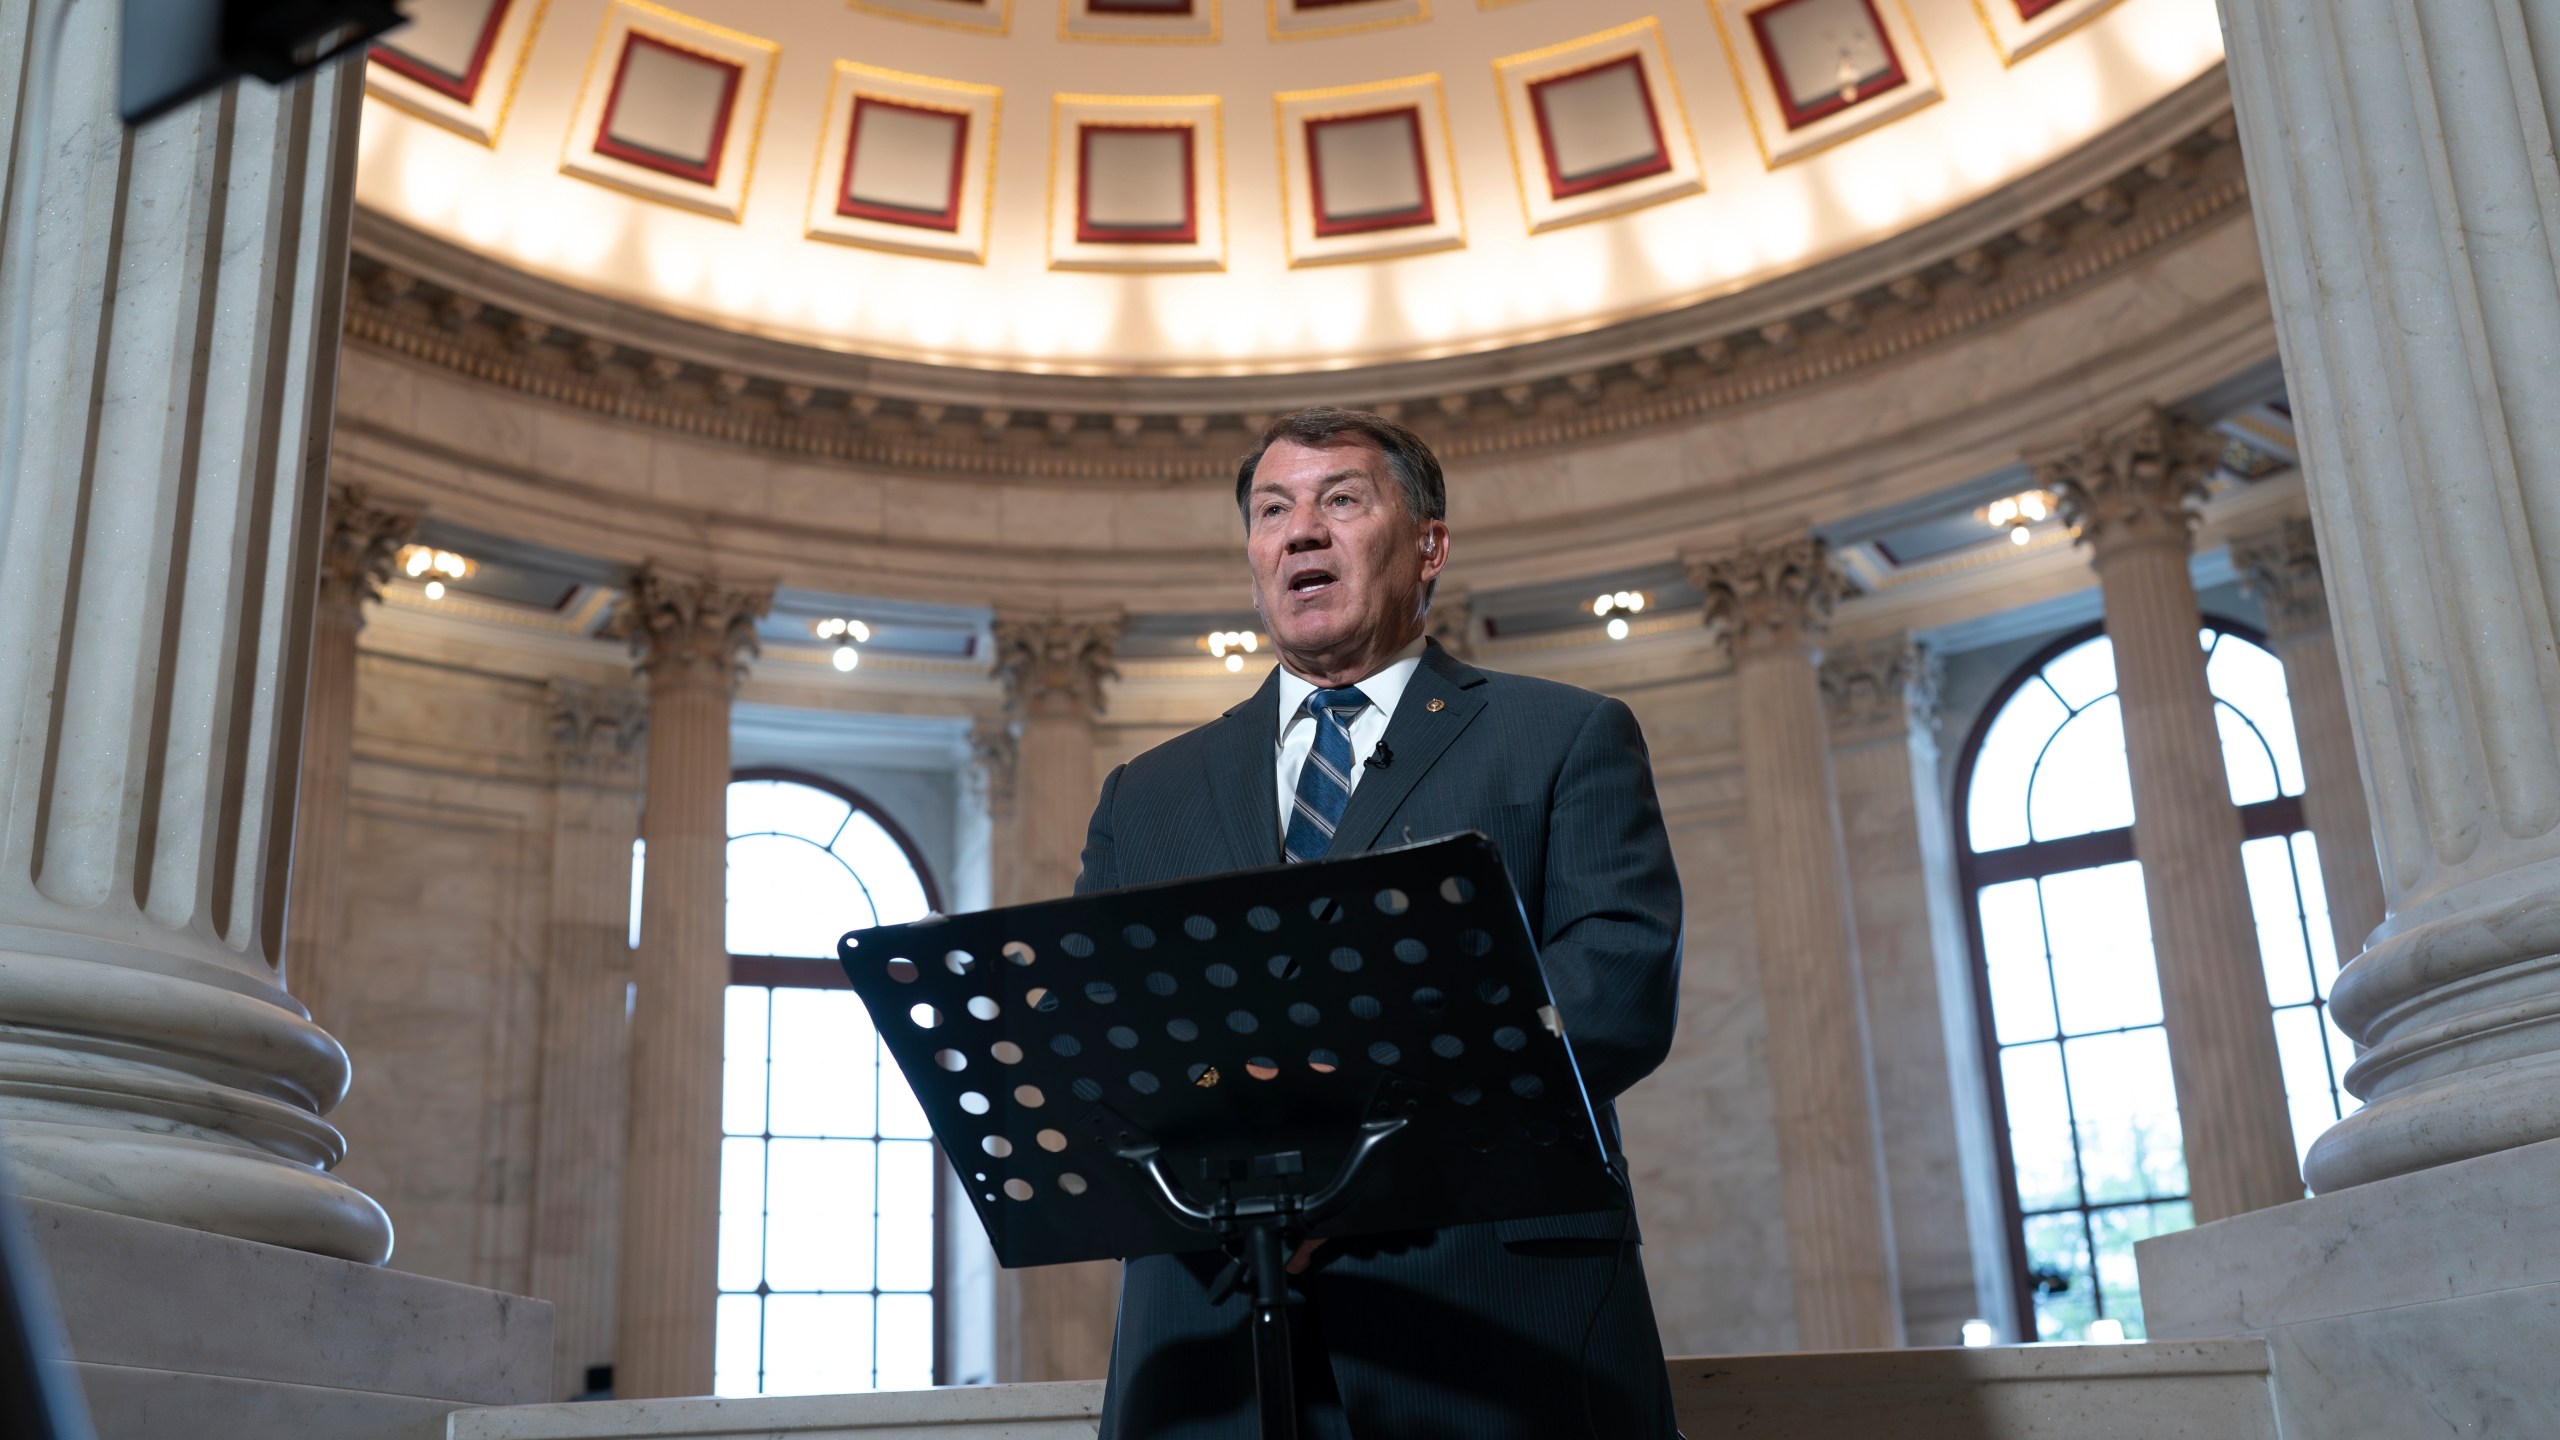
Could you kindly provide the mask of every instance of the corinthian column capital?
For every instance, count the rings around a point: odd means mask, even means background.
[[[351,616],[361,626],[363,604],[380,599],[380,586],[391,577],[399,551],[412,540],[423,514],[417,507],[373,500],[363,485],[352,482],[332,483],[327,501],[319,593],[320,606]]]
[[[1703,597],[1703,619],[1708,629],[1735,659],[1763,646],[1818,644],[1827,631],[1835,607],[1848,588],[1846,579],[1831,556],[1826,542],[1806,535],[1766,545],[1746,545],[1722,554],[1683,557],[1691,580]]]
[[[1100,716],[1105,706],[1103,682],[1116,678],[1115,651],[1125,621],[1117,612],[1085,615],[1036,614],[998,615],[993,622],[996,674],[1003,684],[1008,717],[1018,719],[1027,715]]]
[[[2209,431],[2148,404],[2132,414],[2027,457],[2038,483],[2055,494],[2061,516],[2073,529],[2076,540],[2101,557],[2124,546],[2164,543],[2186,548],[2197,519],[2196,506],[2218,464],[2221,446]]]
[[[647,727],[648,707],[644,692],[624,685],[599,685],[556,677],[549,682],[546,695],[555,757],[565,775],[594,780],[637,780]]]
[[[2231,561],[2245,591],[2260,600],[2271,640],[2326,629],[2330,622],[2325,584],[2313,527],[2308,519],[2292,518],[2270,529],[2235,538],[2230,545]]]
[[[1942,669],[1935,655],[1906,634],[1894,634],[1827,650],[1819,674],[1829,734],[1835,742],[1877,738],[1890,734],[1906,734],[1915,725],[1934,732],[1937,722],[1937,699]]]
[[[654,686],[698,684],[731,691],[744,679],[747,663],[760,652],[753,624],[771,609],[773,585],[729,585],[715,573],[691,574],[670,570],[651,560],[637,571],[606,633],[629,641],[639,670]]]

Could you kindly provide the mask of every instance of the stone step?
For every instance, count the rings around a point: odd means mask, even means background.
[[[1669,1364],[1687,1440],[1748,1436],[1752,1440],[2276,1440],[2265,1345],[2252,1339],[2150,1344],[2029,1346],[1681,1358]],[[449,1417],[445,1440],[891,1440],[1089,1440],[1096,1432],[1102,1385],[1089,1381],[831,1396],[589,1402],[464,1411]]]

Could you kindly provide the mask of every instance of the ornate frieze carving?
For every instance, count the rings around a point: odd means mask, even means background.
[[[326,510],[319,593],[320,605],[351,615],[360,626],[364,603],[380,599],[380,588],[392,575],[400,550],[412,540],[423,513],[418,507],[374,500],[362,484],[340,481],[331,485]]]
[[[555,676],[548,684],[546,698],[554,755],[565,774],[583,778],[620,779],[638,775],[647,727],[647,699],[640,689],[622,685],[598,685]]]
[[[2076,540],[2101,555],[2121,546],[2144,544],[2188,545],[2207,483],[2218,467],[2222,444],[2212,432],[2148,405],[2126,417],[2093,429],[2073,441],[2032,454],[2027,458],[2039,484],[2055,494],[2060,515],[2072,528]]]
[[[1746,545],[1722,554],[1683,557],[1691,579],[1703,597],[1703,622],[1729,656],[1737,659],[1762,645],[1818,643],[1827,630],[1835,607],[1847,590],[1847,580],[1831,556],[1827,542],[1807,535],[1763,545]]]
[[[1045,614],[999,614],[993,621],[995,649],[994,672],[1003,684],[1008,717],[1016,719],[1031,715],[1099,716],[1105,707],[1104,682],[1118,677],[1114,656],[1124,617],[1111,613],[1079,615]]]
[[[654,685],[694,683],[732,689],[745,678],[747,662],[759,653],[754,623],[771,609],[772,585],[731,585],[712,572],[698,575],[670,570],[651,560],[634,573],[630,585],[605,634],[629,641],[639,669]]]
[[[2279,639],[2327,628],[2330,622],[2323,575],[2313,527],[2308,519],[2293,518],[2265,531],[2235,538],[2230,545],[2231,561],[2244,589],[2260,601],[2271,638]]]
[[[1829,731],[1834,742],[1906,733],[1915,728],[1934,732],[1938,723],[1937,700],[1943,670],[1935,654],[1904,633],[1827,649],[1819,674]]]

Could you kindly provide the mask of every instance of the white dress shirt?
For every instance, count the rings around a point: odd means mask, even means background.
[[[1385,734],[1395,709],[1426,649],[1426,640],[1418,637],[1377,672],[1354,683],[1370,703],[1346,727],[1351,738],[1353,764],[1349,778],[1354,793],[1368,767],[1364,763]],[[1284,844],[1301,771],[1314,742],[1317,720],[1304,708],[1308,696],[1318,687],[1281,666],[1279,670],[1279,731],[1276,743],[1277,810]]]

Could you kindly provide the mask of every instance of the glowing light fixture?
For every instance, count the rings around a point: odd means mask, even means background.
[[[839,672],[851,672],[860,664],[860,656],[856,645],[869,641],[872,635],[871,628],[862,620],[840,617],[830,617],[812,622],[811,628],[813,635],[820,640],[834,640],[838,642],[830,654],[831,665]]]
[[[1245,655],[1257,652],[1260,645],[1259,634],[1249,631],[1216,631],[1203,636],[1199,643],[1208,654],[1221,660],[1225,669],[1231,673],[1241,672],[1245,663]]]
[[[1962,1344],[1969,1348],[1985,1347],[1995,1343],[1994,1327],[1986,1320],[1972,1319],[1964,1322],[1961,1328]]]
[[[2089,1322],[2085,1334],[2088,1342],[2102,1344],[2122,1344],[2126,1338],[2122,1322],[2114,1318],[2099,1318]]]
[[[2052,495],[2040,488],[1995,500],[1975,512],[1976,518],[1995,529],[2007,529],[2011,544],[2022,546],[2030,541],[2030,526],[2049,518],[2054,512]]]
[[[396,558],[397,568],[402,575],[412,579],[424,578],[423,593],[429,601],[440,601],[447,592],[446,580],[465,580],[477,571],[477,563],[453,552],[415,544],[403,547]]]
[[[1616,591],[1599,596],[1592,603],[1592,614],[1605,620],[1605,631],[1611,640],[1625,640],[1631,632],[1628,616],[1642,612],[1651,602],[1651,597],[1642,592]]]

